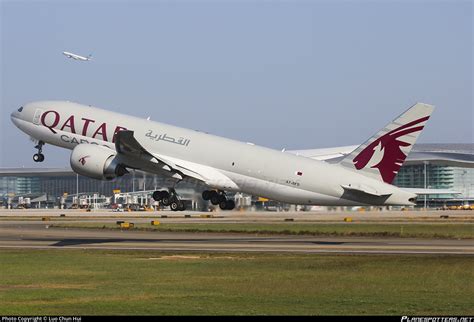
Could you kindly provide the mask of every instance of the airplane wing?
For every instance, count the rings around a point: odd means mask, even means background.
[[[139,142],[135,139],[133,131],[124,130],[118,132],[116,136],[116,140],[115,145],[117,152],[127,155],[132,155],[136,157],[143,157],[141,156],[154,157],[143,148]]]
[[[130,158],[149,161],[151,166],[161,170],[169,171],[171,176],[177,179],[181,180],[187,177],[198,180],[209,186],[229,190],[238,190],[237,184],[217,169],[203,165],[147,151],[136,139],[133,131],[125,130],[117,133],[115,145],[117,152]]]

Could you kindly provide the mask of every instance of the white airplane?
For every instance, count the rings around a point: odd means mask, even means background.
[[[226,191],[242,192],[288,203],[304,205],[415,205],[416,193],[390,185],[433,111],[433,106],[418,102],[362,144],[336,162],[318,160],[295,154],[271,149],[165,124],[66,101],[40,101],[27,104],[11,114],[11,120],[18,128],[36,140],[38,152],[32,158],[37,162],[43,162],[42,146],[46,143],[72,150],[70,164],[73,170],[81,175],[102,180],[110,180],[127,174],[129,169],[137,169],[173,179],[168,190],[153,192],[153,198],[165,205],[169,205],[172,210],[184,210],[184,205],[173,187],[182,180],[199,181],[211,189],[203,192],[202,197],[223,209],[233,209],[236,203],[226,197]],[[321,148],[322,158],[332,159],[337,152]],[[313,149],[310,154],[314,157],[317,151]]]
[[[63,54],[64,55],[69,58],[71,58],[75,60],[86,61],[90,61],[92,59],[92,55],[91,54],[86,57],[75,54],[68,52],[64,51]]]

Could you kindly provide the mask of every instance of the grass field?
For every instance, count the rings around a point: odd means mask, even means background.
[[[1,250],[0,255],[0,315],[75,315],[96,314],[209,315],[222,314],[237,315],[260,314],[276,315],[295,314],[325,314],[442,315],[473,315],[474,280],[473,257],[438,256],[347,256],[250,254],[208,254],[204,253],[176,254],[157,252],[143,252],[63,250]]]
[[[271,234],[311,235],[326,236],[363,236],[367,237],[374,236],[426,238],[474,239],[474,223],[450,223],[446,224],[434,223],[381,224],[365,223],[346,223],[336,224],[310,223],[306,224],[296,223],[257,224],[255,223],[198,223],[178,224],[165,223],[158,226],[152,226],[149,224],[136,224],[133,229],[158,231],[181,232],[209,232],[238,233]],[[56,227],[75,228],[120,229],[120,227],[114,223],[107,224],[97,223],[63,223],[52,225]]]

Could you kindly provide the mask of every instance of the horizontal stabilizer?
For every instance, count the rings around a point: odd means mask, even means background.
[[[353,184],[347,185],[340,185],[344,190],[343,194],[341,198],[358,202],[359,203],[377,205],[383,205],[386,201],[392,194],[387,192],[379,191],[370,187],[364,185],[358,184],[357,185]]]
[[[453,195],[457,194],[461,194],[461,192],[456,191],[448,189],[433,189],[415,188],[399,188],[405,191],[419,195],[434,195],[449,194]]]
[[[354,191],[356,192],[365,194],[378,197],[387,196],[391,195],[391,193],[382,193],[370,187],[362,185],[356,185],[351,184],[347,185],[341,185],[345,190]]]

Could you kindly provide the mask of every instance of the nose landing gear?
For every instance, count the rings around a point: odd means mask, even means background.
[[[45,143],[43,141],[39,141],[35,148],[38,149],[38,153],[34,154],[33,157],[34,162],[43,162],[45,158],[43,154],[42,153],[42,148]]]

